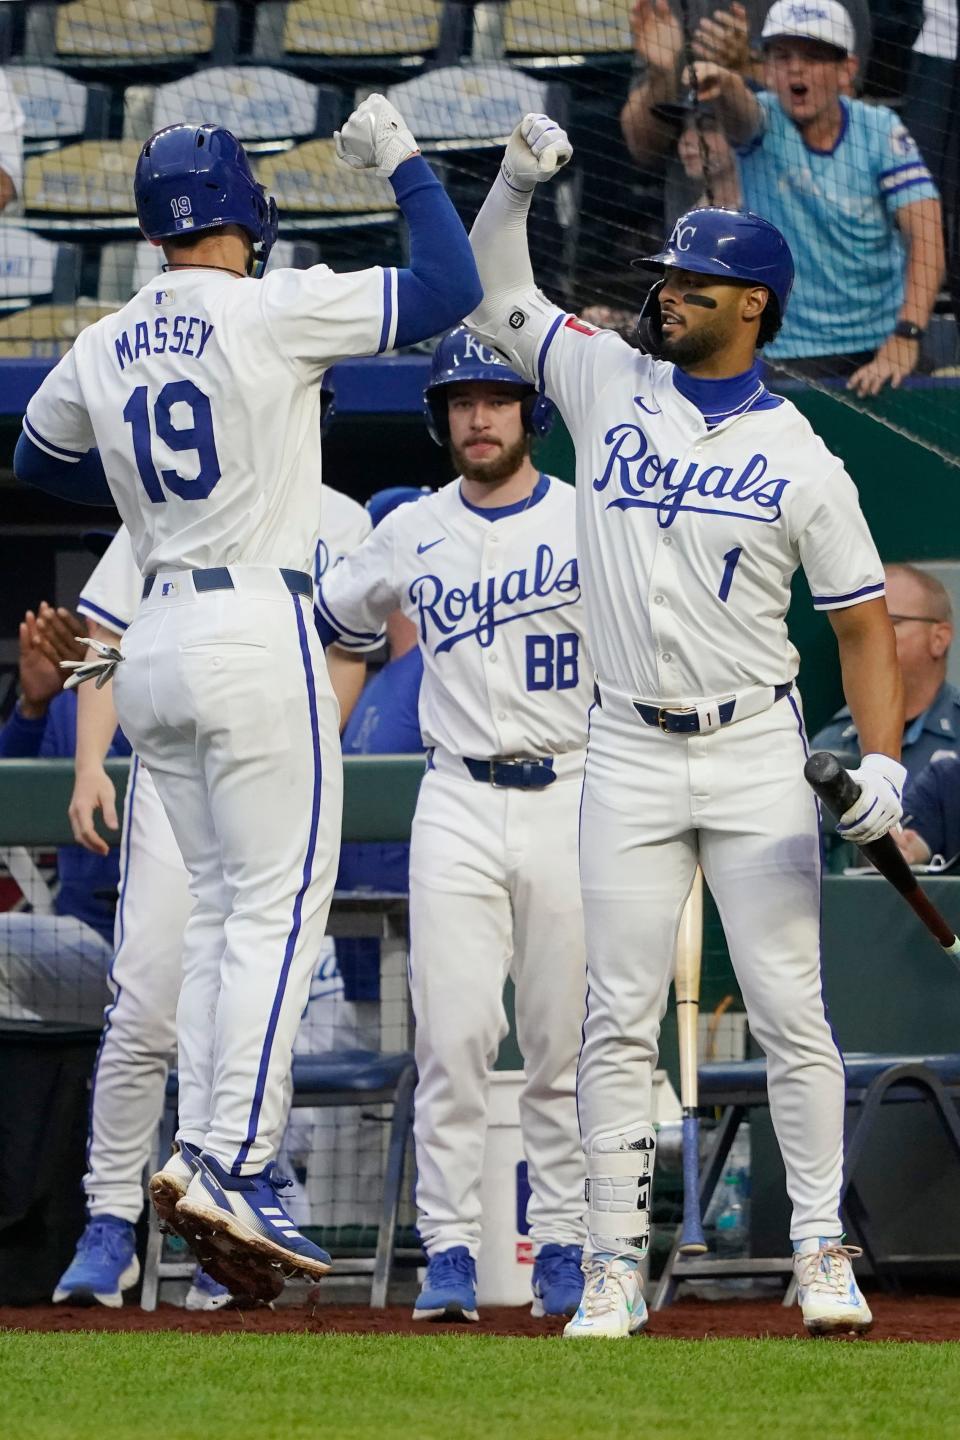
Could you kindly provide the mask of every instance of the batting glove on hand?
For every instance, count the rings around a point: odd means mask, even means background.
[[[572,147],[565,131],[546,115],[528,113],[516,127],[509,140],[502,164],[502,172],[507,183],[516,189],[531,191],[536,184],[551,179],[561,167],[569,161],[572,155]]]
[[[397,110],[382,94],[374,93],[361,103],[344,124],[343,129],[334,133],[337,157],[355,169],[375,169],[377,174],[384,178],[390,177],[398,165],[420,152],[416,141]]]
[[[860,786],[860,794],[856,802],[843,815],[837,823],[837,833],[844,839],[859,845],[870,843],[880,838],[899,823],[903,813],[902,792],[907,774],[906,768],[885,754],[872,753],[862,757],[860,767],[850,772],[852,780]]]

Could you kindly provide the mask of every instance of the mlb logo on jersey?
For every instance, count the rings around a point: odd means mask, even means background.
[[[179,582],[175,581],[164,581],[161,587],[161,595],[164,597],[171,597],[176,596],[179,592]]]

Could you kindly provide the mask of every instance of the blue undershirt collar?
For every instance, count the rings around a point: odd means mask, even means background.
[[[547,493],[550,483],[549,477],[541,473],[533,490],[527,498],[510,505],[498,507],[479,507],[467,501],[459,489],[460,499],[465,507],[485,520],[494,521],[521,513],[539,503]]]
[[[692,376],[675,366],[673,372],[673,383],[678,392],[699,410],[709,430],[731,417],[749,410],[774,408],[782,403],[781,397],[772,395],[766,388],[761,378],[759,363],[755,362],[749,370],[738,375],[721,379],[704,379]]]

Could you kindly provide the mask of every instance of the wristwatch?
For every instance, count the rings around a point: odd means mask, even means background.
[[[893,333],[897,337],[919,342],[923,337],[925,333],[924,329],[920,326],[912,322],[905,320],[898,320]]]

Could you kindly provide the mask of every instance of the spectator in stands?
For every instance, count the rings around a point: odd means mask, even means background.
[[[0,212],[21,194],[23,165],[22,148],[22,137],[24,118],[19,101],[11,86],[7,72],[0,66]]]
[[[960,321],[960,65],[958,59],[958,0],[924,0],[922,28],[913,48],[907,86],[904,118],[940,190],[945,220],[948,283],[955,317]]]
[[[34,912],[0,913],[0,1014],[5,1018],[77,1022],[99,1027],[108,995],[106,978],[113,951],[114,903],[118,880],[118,858],[115,849],[103,857],[90,854],[78,845],[58,849],[58,888],[51,913],[42,913],[37,900],[46,901],[46,891],[33,891]],[[85,632],[85,624],[65,609],[53,609],[44,602],[36,613],[28,611],[19,633],[19,697],[14,711],[0,732],[0,758],[73,758],[76,735],[76,691],[62,691],[63,677],[58,661],[90,658],[85,648],[76,644],[74,637]],[[130,755],[130,746],[118,729],[110,752],[115,755]],[[116,815],[105,817],[115,827]]]
[[[945,679],[953,633],[952,608],[949,595],[942,583],[928,572],[909,564],[885,565],[887,606],[895,629],[898,656],[903,677],[906,720],[902,744],[902,762],[913,778],[932,761],[960,751],[960,690]],[[848,708],[844,708],[812,739],[811,748],[859,755],[859,738]]]
[[[923,768],[915,778],[908,780],[905,790],[903,825],[891,832],[901,851],[911,864],[942,863],[944,870],[953,869],[960,858],[960,756],[952,753],[940,755]]]
[[[839,0],[776,0],[761,32],[768,89],[757,96],[737,73],[711,62],[698,62],[684,77],[695,83],[699,102],[712,104],[737,150],[745,206],[778,225],[789,241],[797,266],[789,318],[764,357],[806,375],[848,377],[848,386],[861,396],[877,394],[888,381],[895,387],[916,368],[922,339],[943,275],[942,218],[937,189],[911,137],[892,109],[851,99],[845,94],[856,72],[853,23]]]
[[[746,7],[735,0],[728,9],[714,8],[715,0],[689,0],[683,8],[679,0],[636,0],[630,16],[636,58],[628,98],[621,112],[621,127],[626,145],[641,171],[665,177],[665,206],[669,226],[677,216],[701,202],[702,176],[685,174],[676,154],[676,137],[668,110],[679,98],[689,104],[689,95],[681,97],[681,72],[689,58],[722,66],[752,83],[762,79],[761,52],[750,44],[750,34],[759,35],[770,0],[754,0]],[[856,35],[856,51],[864,67],[869,53],[871,28],[867,0],[849,0],[848,7]],[[688,12],[693,30],[689,51],[684,39],[682,12]],[[715,197],[713,203],[727,203]]]

